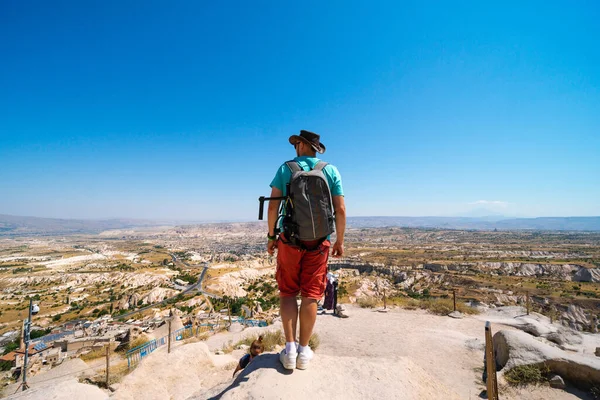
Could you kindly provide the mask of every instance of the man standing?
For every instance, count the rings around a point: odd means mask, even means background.
[[[281,200],[270,200],[268,211],[268,253],[272,255],[278,249],[276,278],[280,292],[280,312],[286,340],[286,346],[279,356],[285,369],[306,369],[314,355],[308,344],[316,321],[317,311],[317,302],[323,295],[327,280],[327,263],[331,244],[327,232],[331,232],[334,224],[337,238],[332,248],[333,257],[341,257],[344,253],[344,238],[346,219],[346,212],[341,177],[336,167],[321,161],[316,157],[316,153],[324,153],[326,148],[320,141],[320,136],[314,133],[302,130],[299,135],[292,135],[288,140],[295,148],[297,157],[290,162],[282,164],[271,183],[271,197],[288,196],[287,190],[294,194],[294,187],[311,187],[310,191],[297,196],[294,205],[294,196],[282,209],[282,213],[295,208],[293,223],[286,225],[284,217],[283,231],[277,239],[275,230],[278,220]],[[317,190],[309,184],[291,186],[289,181],[304,173],[301,171],[315,171],[318,176],[325,177],[326,185],[316,186]],[[320,196],[307,212],[300,212],[301,201],[315,197]],[[317,236],[321,233],[322,237],[310,237],[305,234],[296,234],[308,224]],[[295,343],[298,314],[300,318],[299,344]],[[302,299],[299,312],[296,298],[299,293]],[[320,216],[326,219],[324,223],[318,220]],[[331,212],[335,211],[335,223]],[[332,203],[333,210],[328,211]]]

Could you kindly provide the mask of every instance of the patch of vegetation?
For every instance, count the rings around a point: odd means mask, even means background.
[[[16,339],[8,343],[4,348],[3,355],[5,355],[9,353],[18,349],[19,349],[20,345],[20,337],[17,337]]]
[[[448,299],[440,299],[434,298],[430,299],[424,300],[420,302],[420,307],[433,313],[437,315],[446,315],[454,311],[453,301]],[[457,303],[457,309],[461,308]]]
[[[85,307],[85,305],[84,304],[80,304],[76,302],[71,302],[69,311],[79,311],[84,309]]]
[[[99,318],[105,315],[108,315],[109,313],[110,312],[106,309],[101,309],[103,310],[98,309],[94,309],[92,312],[92,316],[96,318]]]
[[[421,309],[427,310],[436,315],[446,315],[454,311],[453,299],[446,297],[429,297],[425,298],[419,297],[409,297],[395,296],[386,299],[387,305],[391,305],[398,306],[402,308],[410,310]],[[463,303],[457,301],[456,305],[457,311],[458,311],[464,314],[476,314],[479,312],[476,308],[470,307]],[[360,297],[357,301],[358,306],[372,308],[381,304],[377,299],[367,298],[362,301]],[[365,304],[366,305],[361,305],[361,301]],[[377,303],[373,305],[375,300]]]
[[[129,312],[129,310],[124,309],[120,309],[114,313],[115,318],[116,317],[120,316]]]
[[[121,382],[121,380],[133,370],[128,367],[127,361],[124,361],[110,366],[109,373],[109,380],[108,384],[111,385]],[[106,377],[106,369],[101,369],[97,375],[91,378],[80,378],[79,382],[81,383],[92,384],[105,389],[107,388],[105,379]]]
[[[120,271],[133,271],[136,269],[129,264],[121,263],[114,267],[113,268]]]
[[[30,332],[30,337],[32,340],[35,339],[42,337],[49,334],[53,330],[50,328],[48,328],[44,330],[34,330]]]
[[[314,351],[316,351],[320,345],[320,338],[318,334],[314,333],[309,340],[309,344],[310,348]]]
[[[517,386],[521,386],[531,384],[539,384],[547,382],[550,370],[546,364],[542,364],[540,365],[524,365],[515,367],[505,373],[505,379],[510,385]]]
[[[285,346],[285,336],[281,330],[276,331],[268,331],[262,334],[263,338],[262,342],[264,346],[265,352],[274,351],[277,346]],[[231,343],[232,350],[234,346],[236,348],[241,345],[251,346],[252,342],[258,339],[258,334],[247,337],[236,343],[235,346]],[[319,348],[320,344],[320,338],[318,334],[314,333],[311,337],[309,341],[309,345],[312,350],[315,351]]]
[[[386,299],[387,305],[393,305],[398,306],[402,308],[410,310],[414,310],[420,308],[420,301],[414,298],[406,297],[395,296]]]
[[[430,291],[428,288],[424,288],[421,293],[416,291],[408,290],[407,291],[407,295],[412,298],[415,299],[427,299],[431,297]]]
[[[126,352],[132,349],[142,345],[150,341],[150,339],[147,335],[143,334],[134,340],[128,342],[126,346],[122,349]]]
[[[193,284],[197,282],[198,281],[198,277],[194,275],[190,274],[186,272],[181,272],[181,270],[179,270],[180,272],[178,276],[177,274],[177,278],[188,283],[189,284]]]
[[[28,264],[20,263],[0,263],[0,268],[4,268],[21,267],[25,266]]]
[[[373,297],[359,297],[356,302],[359,307],[364,308],[373,308],[377,307],[380,303],[380,302],[377,298]]]
[[[431,299],[421,300],[420,307],[438,315],[446,315],[454,311],[453,303],[453,299],[435,298],[429,298]],[[477,314],[478,310],[474,308],[468,306],[461,302],[457,302],[456,307],[458,311],[464,314]]]
[[[183,305],[176,307],[185,314],[192,314],[190,313],[194,310],[195,306],[188,306]]]
[[[231,307],[231,315],[240,315],[242,311],[242,306],[244,305],[251,306],[249,299],[246,297],[234,297],[234,298],[227,296],[222,297],[224,298],[217,299],[213,299],[212,302],[215,309],[217,311]]]
[[[8,361],[0,360],[0,371],[4,372],[5,371],[10,371],[12,368],[13,367],[13,363],[10,361]]]
[[[80,359],[84,361],[88,361],[95,360],[101,358],[106,357],[106,352],[105,348],[101,348],[103,349],[97,349],[89,352],[80,356]]]
[[[262,334],[263,338],[262,342],[264,346],[265,351],[273,351],[277,345],[281,346],[285,345],[285,337],[280,329],[276,331],[269,331]],[[235,346],[237,348],[238,346],[243,344],[249,346],[251,345],[253,341],[257,340],[259,335],[252,335],[245,338],[238,342]]]

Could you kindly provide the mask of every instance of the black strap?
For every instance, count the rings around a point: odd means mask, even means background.
[[[290,246],[299,248],[306,251],[315,251],[319,249],[325,240],[327,240],[327,237],[318,240],[314,246],[308,247],[300,240],[292,234],[290,238],[285,235],[280,235],[279,238],[283,243]]]

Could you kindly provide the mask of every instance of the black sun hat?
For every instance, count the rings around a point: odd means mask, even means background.
[[[301,130],[299,135],[294,135],[290,136],[289,141],[294,146],[297,142],[302,141],[310,145],[313,149],[319,153],[323,154],[326,150],[325,145],[320,142],[320,135],[306,130]]]

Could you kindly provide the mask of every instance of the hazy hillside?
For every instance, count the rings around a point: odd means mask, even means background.
[[[495,220],[485,217],[478,218],[468,217],[351,217],[348,221],[349,226],[354,228],[396,226],[407,227],[461,229],[489,230],[493,229],[504,230],[553,230],[576,231],[600,231],[600,217],[551,217],[529,218],[519,218]]]
[[[126,219],[94,220],[60,219],[32,217],[13,216],[0,214],[0,236],[27,235],[49,235],[72,234],[89,234],[98,233],[110,229],[120,229],[138,227],[147,227],[163,225],[157,221]]]

